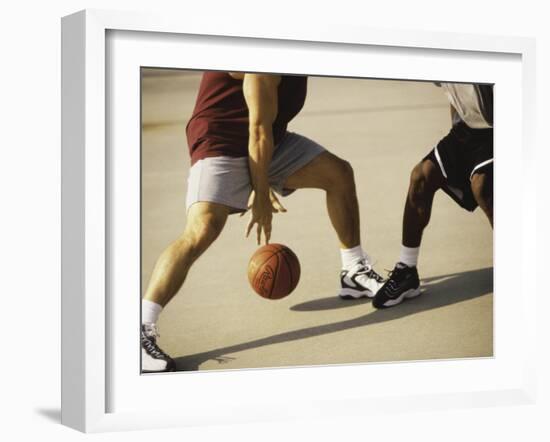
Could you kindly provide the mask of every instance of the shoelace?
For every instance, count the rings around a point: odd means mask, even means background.
[[[368,264],[365,260],[362,260],[357,263],[356,267],[360,267],[359,269],[355,271],[355,274],[359,275],[363,274],[370,278],[375,280],[380,283],[384,282],[384,278],[380,275],[373,269],[372,265]]]
[[[143,326],[141,337],[141,343],[144,348],[148,354],[156,358],[168,358],[167,354],[160,349],[156,343],[156,338],[160,337],[156,325],[152,324]]]
[[[374,279],[379,283],[380,283],[384,282],[384,278],[373,269],[371,269],[367,274],[368,277]]]
[[[397,285],[403,278],[400,277],[400,276],[406,268],[402,268],[396,267],[392,270],[386,270],[387,274],[387,281],[386,283],[390,289],[394,290],[397,289]]]

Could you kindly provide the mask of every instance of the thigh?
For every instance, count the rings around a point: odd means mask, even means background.
[[[430,154],[414,167],[411,173],[409,191],[412,191],[413,193],[426,191],[434,193],[446,184],[446,180],[439,165],[433,155],[433,150]]]
[[[328,151],[324,151],[306,165],[295,172],[285,180],[284,187],[288,189],[313,188],[325,188],[330,177],[334,177],[340,169],[347,167],[348,163]]]

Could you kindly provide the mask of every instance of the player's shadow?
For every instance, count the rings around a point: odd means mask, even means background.
[[[226,355],[260,347],[335,333],[355,328],[398,319],[413,314],[469,300],[493,292],[493,267],[482,269],[427,278],[422,280],[424,291],[420,297],[405,302],[389,309],[371,311],[364,315],[352,319],[294,330],[246,342],[191,355],[175,358],[177,371],[188,371],[197,370],[202,363],[208,360],[225,360]],[[327,305],[333,305],[321,298],[317,304],[311,304],[315,301],[309,302],[308,310],[303,309],[299,311],[309,311],[325,309]],[[335,299],[339,302],[343,303],[354,302]],[[298,310],[293,306],[290,310]]]
[[[332,295],[332,296],[316,299],[291,306],[289,310],[301,312],[318,311],[341,309],[355,306],[370,303],[372,299],[366,298],[362,298],[354,300],[343,300],[336,296]]]

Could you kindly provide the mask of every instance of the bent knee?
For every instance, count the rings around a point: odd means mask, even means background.
[[[349,190],[355,188],[354,173],[352,165],[347,161],[334,156],[333,157],[325,175],[324,184],[325,190],[334,189],[342,189]]]
[[[443,178],[442,178],[441,174],[435,165],[430,161],[423,161],[415,166],[412,170],[410,176],[409,194],[413,200],[414,200],[428,196],[436,192],[441,187]]]
[[[429,174],[425,171],[421,163],[415,166],[412,170],[410,174],[410,192],[414,194],[423,194],[428,189],[434,186],[431,186]]]
[[[219,216],[209,213],[204,213],[199,216],[195,216],[189,219],[183,234],[178,241],[178,247],[194,256],[198,256],[208,248],[212,244],[222,231],[226,220],[226,216]]]
[[[191,227],[192,237],[198,242],[210,242],[214,240],[221,232],[225,224],[225,218],[218,217],[210,215],[205,215],[200,218],[196,220]]]

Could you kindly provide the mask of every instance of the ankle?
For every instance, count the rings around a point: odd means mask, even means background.
[[[142,324],[156,324],[161,313],[163,308],[160,304],[144,299],[143,298],[141,309],[141,320]]]
[[[360,245],[347,249],[340,249],[341,256],[342,262],[342,268],[345,270],[349,270],[359,262],[365,258],[361,245]]]
[[[407,247],[402,244],[398,263],[403,264],[408,267],[415,267],[417,266],[420,247]]]

